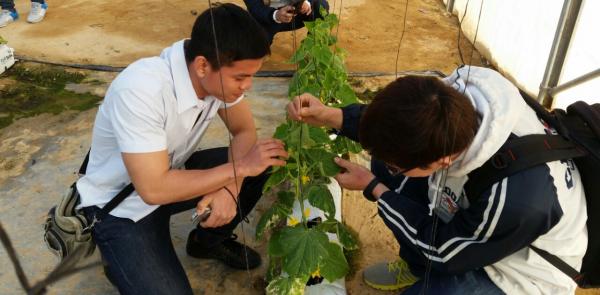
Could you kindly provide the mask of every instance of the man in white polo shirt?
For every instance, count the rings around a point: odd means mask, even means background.
[[[159,57],[145,58],[130,65],[113,81],[98,112],[94,126],[91,150],[86,175],[76,183],[82,199],[80,206],[91,221],[104,206],[129,183],[133,183],[135,190],[108,215],[101,218],[93,227],[93,236],[101,252],[107,277],[123,294],[193,294],[188,279],[174,251],[170,236],[169,221],[172,214],[195,208],[199,213],[209,206],[212,210],[210,217],[190,233],[186,249],[189,255],[200,258],[218,259],[235,268],[254,268],[260,264],[260,254],[236,241],[232,231],[249,212],[260,198],[268,167],[285,164],[286,153],[281,142],[275,139],[257,140],[254,122],[247,102],[243,100],[243,93],[251,87],[252,77],[260,68],[264,57],[270,53],[267,37],[258,23],[244,10],[232,3],[212,7],[215,35],[209,9],[201,14],[195,22],[190,39],[180,41],[165,49]],[[231,147],[196,152],[196,148],[210,122],[217,113],[222,118],[232,135]]]

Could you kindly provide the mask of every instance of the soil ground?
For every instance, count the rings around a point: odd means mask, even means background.
[[[25,21],[30,5],[28,1],[16,1],[17,8],[22,17],[16,22],[4,28],[0,28],[0,33],[16,51],[17,55],[46,61],[81,64],[95,64],[117,66],[125,66],[139,58],[156,55],[164,48],[176,41],[188,37],[197,14],[208,6],[208,1],[176,0],[172,1],[108,0],[87,1],[83,0],[49,0],[48,14],[42,23],[32,25]],[[350,71],[364,72],[369,71],[394,72],[398,44],[402,31],[405,1],[368,0],[330,0],[331,11],[341,14],[341,23],[339,31],[339,45],[348,51],[347,65]],[[436,69],[448,73],[460,63],[456,44],[457,28],[457,19],[446,12],[440,0],[409,1],[405,32],[398,65],[399,69],[419,70]],[[293,69],[286,61],[293,51],[293,33],[276,34],[271,56],[262,70]],[[299,30],[297,40],[302,38],[305,30]],[[227,1],[243,5],[243,0]]]
[[[15,48],[18,55],[49,62],[124,66],[141,57],[156,55],[165,47],[178,40],[187,37],[196,15],[207,7],[207,1],[176,0],[172,1],[106,0],[87,1],[79,0],[49,0],[50,10],[45,21],[34,26],[24,22],[28,9],[29,1],[16,1],[22,16],[20,21],[0,30],[0,34]],[[97,108],[84,111],[67,111],[58,115],[46,114],[18,120],[0,131],[0,219],[5,229],[11,236],[30,280],[40,279],[49,273],[57,261],[43,246],[41,225],[49,207],[55,203],[61,193],[76,178],[75,173],[90,143],[91,128]],[[348,51],[347,64],[350,72],[394,72],[398,44],[401,34],[405,2],[380,0],[331,0],[332,9],[339,13],[341,6],[340,46]],[[456,18],[446,13],[440,0],[412,0],[408,5],[407,27],[400,52],[398,66],[399,71],[418,70],[437,70],[448,73],[460,63],[456,42],[458,29]],[[391,294],[370,289],[362,282],[360,269],[379,261],[393,259],[397,256],[398,245],[376,214],[376,207],[366,201],[358,193],[344,192],[343,219],[359,235],[361,250],[353,262],[353,273],[346,277],[348,294]],[[196,294],[262,294],[265,265],[249,273],[231,270],[215,262],[194,260],[185,254],[184,247],[189,229],[189,214],[182,213],[172,219],[173,242]],[[284,117],[288,79],[260,78],[247,96],[253,107],[260,136],[269,136]],[[116,294],[99,269],[92,269],[55,284],[49,290],[49,294]],[[262,70],[280,70],[293,69],[286,62],[293,50],[293,33],[283,33],[276,36],[271,55]],[[89,76],[84,82],[66,86],[75,91],[103,95],[115,73],[85,72]],[[250,217],[250,223],[236,232],[264,255],[267,242],[252,239],[257,217],[269,207],[273,196],[265,196]],[[5,252],[0,247],[0,294],[22,294]],[[203,147],[219,146],[228,143],[221,123],[212,126],[203,143]],[[373,90],[389,82],[394,76],[362,79],[355,85]],[[0,77],[0,89],[17,82]],[[463,52],[470,54],[469,43],[463,42]],[[473,64],[482,62],[475,51]],[[366,163],[364,156],[357,156],[356,160]],[[300,29],[296,39],[302,38],[304,31]],[[98,259],[97,252],[92,259]],[[592,292],[579,294],[600,294]]]

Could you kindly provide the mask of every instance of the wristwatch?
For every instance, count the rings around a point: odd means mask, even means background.
[[[373,194],[373,192],[374,188],[381,182],[376,178],[378,177],[374,177],[365,188],[363,191],[363,194],[366,199],[372,202],[376,202],[377,200]]]

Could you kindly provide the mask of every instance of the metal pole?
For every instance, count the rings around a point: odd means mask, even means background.
[[[560,77],[565,58],[571,39],[575,24],[577,20],[581,5],[583,0],[565,0],[563,6],[555,35],[543,78],[537,100],[545,106],[550,107],[552,103],[552,98],[550,95],[550,88],[556,86]]]
[[[447,3],[446,8],[447,12],[451,13],[453,12],[454,2],[456,1],[452,0],[447,0]]]
[[[564,83],[560,85],[550,89],[549,90],[550,95],[554,95],[567,89],[580,84],[584,83],[597,77],[600,77],[600,68],[574,79]]]

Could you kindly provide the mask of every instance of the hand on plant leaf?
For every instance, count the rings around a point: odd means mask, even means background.
[[[277,139],[263,139],[257,141],[257,142],[244,157],[237,161],[236,165],[238,166],[241,176],[257,176],[269,167],[272,166],[283,166],[287,163],[280,158],[287,159],[288,154],[285,150],[283,142]]]
[[[340,109],[325,106],[319,99],[308,93],[305,93],[295,98],[287,105],[288,115],[291,120],[304,122],[310,125],[319,127],[324,126],[340,129],[341,128],[342,118],[342,113]]]
[[[203,228],[212,228],[221,226],[230,223],[237,213],[237,208],[235,200],[232,197],[224,188],[222,188],[214,192],[205,195],[197,204],[196,209],[199,215],[204,211],[206,207],[211,207],[211,213],[208,219],[200,224]]]
[[[338,157],[337,156],[334,160],[336,164],[343,168],[339,174],[334,177],[342,187],[351,190],[364,190],[369,183],[375,176],[366,168],[357,164],[351,162]]]

